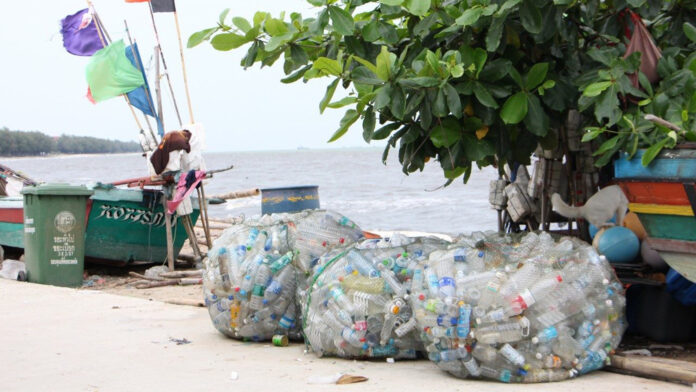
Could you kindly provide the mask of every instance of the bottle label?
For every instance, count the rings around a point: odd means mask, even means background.
[[[230,327],[234,329],[235,328],[237,328],[237,322],[239,314],[240,308],[239,304],[236,302],[234,302],[230,304]]]

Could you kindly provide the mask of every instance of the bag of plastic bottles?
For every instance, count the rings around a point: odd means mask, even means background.
[[[215,328],[229,337],[256,341],[269,340],[276,334],[288,335],[290,339],[300,340],[301,334],[299,319],[300,311],[296,301],[296,288],[299,282],[304,282],[304,274],[298,271],[297,265],[308,265],[320,255],[338,245],[351,243],[362,235],[362,231],[351,221],[337,213],[321,210],[312,210],[293,214],[281,214],[265,215],[258,220],[249,220],[225,230],[210,250],[205,264],[204,283],[205,300]]]
[[[548,234],[528,234],[521,238],[477,234],[462,238],[447,250],[431,253],[422,273],[424,279],[413,279],[410,289],[410,302],[428,357],[441,368],[456,376],[492,379],[504,382],[544,382],[561,380],[601,368],[610,352],[618,346],[626,326],[624,318],[625,299],[622,288],[606,260],[600,257],[590,245],[576,239],[564,238],[557,242]]]
[[[436,238],[409,238],[397,235],[388,239],[366,240],[355,245],[335,250],[324,255],[315,267],[306,292],[300,291],[303,310],[303,330],[307,345],[319,356],[328,355],[350,358],[416,358],[423,348],[416,329],[416,323],[408,301],[408,282],[415,278],[414,273],[432,250],[445,248],[449,244]]]

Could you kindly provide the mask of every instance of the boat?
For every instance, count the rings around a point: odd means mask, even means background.
[[[163,263],[167,257],[167,241],[161,190],[146,188],[143,184],[154,184],[150,182],[138,182],[131,179],[119,183],[87,185],[95,193],[88,199],[86,208],[85,261],[118,266],[140,263]],[[19,194],[0,196],[0,246],[24,249],[23,199]],[[177,219],[172,228],[174,255],[176,259],[188,235],[182,221]],[[192,198],[193,212],[189,215],[194,226],[200,214],[198,199]],[[2,166],[4,175],[16,183],[18,179],[9,168]],[[142,185],[142,188],[120,188],[115,185]],[[26,185],[36,185],[35,181],[28,180]]]
[[[626,155],[615,161],[615,175],[617,182],[629,200],[629,209],[637,214],[648,235],[647,244],[657,251],[669,265],[689,280],[696,282],[696,187],[696,143],[686,143],[672,150],[665,150],[647,167],[642,166],[641,161],[644,151],[639,151],[634,158],[629,160]]]

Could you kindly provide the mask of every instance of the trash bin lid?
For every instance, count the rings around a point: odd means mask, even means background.
[[[21,192],[22,194],[45,195],[81,196],[88,196],[93,195],[94,191],[86,188],[84,185],[71,185],[64,183],[47,183],[45,184],[41,184],[37,186],[24,187]]]

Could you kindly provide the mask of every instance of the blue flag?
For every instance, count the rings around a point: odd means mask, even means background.
[[[142,61],[136,44],[133,45],[126,48],[126,56],[135,67],[140,70],[145,81],[144,85],[132,91],[127,94],[129,100],[132,105],[142,111],[146,115],[154,117],[157,122],[158,132],[161,137],[164,133],[163,125],[156,113],[153,100],[142,65]]]

